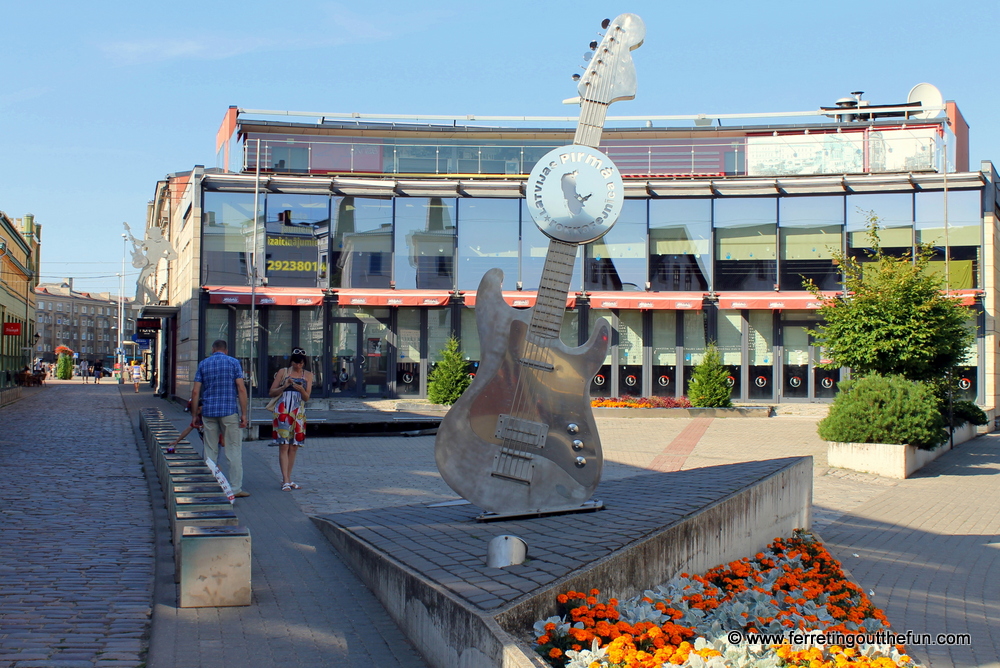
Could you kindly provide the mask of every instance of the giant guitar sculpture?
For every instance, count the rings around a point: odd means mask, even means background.
[[[620,172],[598,149],[608,106],[614,101],[634,98],[636,79],[630,52],[643,43],[645,24],[634,14],[622,14],[609,24],[578,86],[581,111],[573,144],[549,152],[534,167],[527,183],[527,204],[535,223],[550,239],[535,306],[521,311],[506,305],[501,290],[503,271],[494,268],[484,275],[477,291],[476,316],[482,358],[474,382],[445,416],[437,432],[435,455],[440,474],[454,491],[494,516],[553,513],[583,509],[600,481],[604,461],[590,402],[589,384],[607,355],[611,330],[607,320],[599,319],[588,342],[578,347],[567,347],[559,337],[578,246],[601,238],[615,222],[622,207],[623,187]]]

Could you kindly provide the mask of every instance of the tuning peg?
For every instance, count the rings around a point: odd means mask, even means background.
[[[580,81],[581,77],[580,73],[575,73],[571,75],[571,79],[575,82],[576,82]]]
[[[610,26],[611,22],[611,20],[607,18],[602,21],[601,25],[602,29],[606,29]]]
[[[595,39],[589,43],[589,48],[591,51],[595,51],[597,49],[598,43]]]

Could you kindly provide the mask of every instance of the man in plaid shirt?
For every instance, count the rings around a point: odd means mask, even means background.
[[[248,399],[243,372],[239,361],[227,355],[227,343],[223,340],[216,340],[212,346],[212,354],[200,362],[196,373],[192,396],[193,423],[195,427],[204,427],[204,444],[206,457],[218,462],[220,433],[222,433],[229,467],[229,482],[236,497],[246,497],[250,494],[242,489],[243,474],[242,459],[242,429],[249,426]]]

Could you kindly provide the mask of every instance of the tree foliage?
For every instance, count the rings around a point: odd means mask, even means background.
[[[731,388],[728,382],[729,370],[722,363],[721,356],[714,343],[710,343],[707,348],[703,360],[694,369],[688,391],[688,399],[693,407],[731,407]]]
[[[60,354],[57,361],[56,370],[56,378],[63,380],[71,380],[73,376],[74,361],[72,355]]]
[[[975,339],[968,325],[969,310],[943,293],[943,280],[928,267],[935,250],[929,245],[919,245],[915,256],[895,257],[884,253],[878,236],[879,220],[873,211],[868,213],[871,248],[865,261],[839,253],[833,255],[844,271],[844,297],[826,300],[819,313],[826,322],[810,332],[832,362],[822,365],[829,368],[850,367],[854,374],[900,375],[911,380],[936,380],[946,375],[949,368],[965,361],[968,347]],[[807,281],[807,288],[817,296],[823,297],[815,284]]]
[[[471,379],[468,373],[466,361],[462,355],[458,338],[450,337],[441,353],[441,358],[428,377],[428,399],[435,404],[449,405],[454,404],[471,383]]]
[[[944,419],[939,409],[939,401],[932,384],[908,380],[900,375],[882,376],[872,374],[861,378],[843,381],[839,385],[839,393],[831,407],[829,414],[818,425],[819,436],[824,440],[842,442],[908,444],[924,449],[933,449],[948,439]]]

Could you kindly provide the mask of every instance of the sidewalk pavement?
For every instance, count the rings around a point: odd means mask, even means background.
[[[65,383],[0,409],[0,470],[5,471],[0,496],[0,668],[135,666],[144,658],[149,668],[296,665],[423,666],[376,600],[343,565],[307,516],[456,499],[435,470],[432,437],[311,437],[299,453],[294,478],[304,489],[281,493],[277,451],[260,441],[244,443],[245,488],[253,495],[237,501],[236,511],[253,535],[254,604],[245,608],[177,609],[163,505],[154,498],[159,489],[140,478],[141,450],[136,446],[137,408],[154,405],[182,428],[190,418],[173,404],[124,386]],[[946,454],[909,480],[895,481],[827,467],[824,444],[815,434],[816,416],[770,418],[684,419],[599,419],[605,454],[604,480],[622,480],[637,474],[798,455],[814,456],[814,525],[829,547],[886,612],[896,631],[973,633],[972,647],[914,647],[912,654],[933,666],[1000,666],[1000,562],[1000,499],[994,476],[1000,472],[1000,436],[983,436]],[[152,563],[154,539],[158,545],[155,589]],[[154,603],[151,631],[147,618],[151,599]]]

